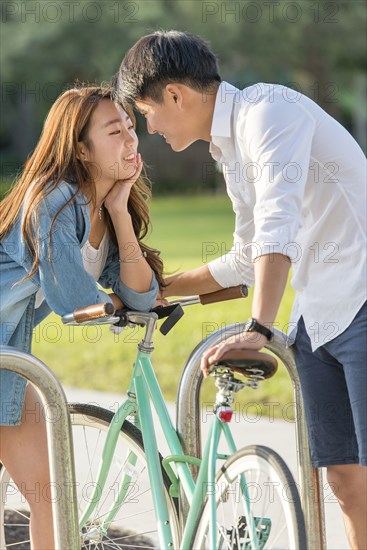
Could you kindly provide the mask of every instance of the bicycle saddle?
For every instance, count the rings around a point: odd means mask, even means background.
[[[277,370],[278,362],[274,357],[266,353],[250,350],[245,350],[241,351],[228,351],[219,361],[215,363],[214,367],[224,367],[228,368],[234,372],[247,376],[252,376],[255,374],[263,376],[266,379],[274,375]]]

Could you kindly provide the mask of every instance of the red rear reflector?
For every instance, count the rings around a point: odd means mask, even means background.
[[[233,410],[229,407],[219,407],[216,413],[217,416],[221,422],[230,422],[233,414]]]

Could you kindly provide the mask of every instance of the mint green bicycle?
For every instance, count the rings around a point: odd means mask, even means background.
[[[224,550],[307,549],[304,520],[296,484],[285,462],[271,449],[260,446],[249,446],[238,450],[230,430],[232,395],[246,387],[256,388],[261,382],[275,373],[277,366],[275,358],[265,353],[255,352],[232,353],[213,366],[211,373],[215,380],[216,394],[211,428],[202,458],[185,455],[163,398],[150,358],[153,351],[153,335],[159,318],[166,318],[160,329],[166,335],[183,314],[182,306],[201,302],[201,297],[191,297],[174,301],[149,313],[126,311],[115,312],[111,304],[91,306],[62,317],[64,324],[117,324],[121,326],[145,326],[145,334],[139,345],[126,400],[115,413],[91,404],[69,404],[72,423],[80,526],[80,548],[85,549],[110,549],[118,550],[135,548]],[[11,509],[17,509],[16,525],[26,528],[28,516],[6,471],[3,467],[0,471],[1,491],[0,540],[6,541],[4,548],[26,549],[26,533],[16,540],[10,524],[14,519]],[[156,434],[156,423],[160,424],[170,454],[164,457],[159,453]],[[212,302],[239,297],[239,288],[213,293]],[[189,504],[188,514],[184,513],[182,503],[185,499]],[[153,420],[151,402],[158,418]]]

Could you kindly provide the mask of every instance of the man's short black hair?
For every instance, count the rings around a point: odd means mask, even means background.
[[[120,69],[114,80],[114,85],[116,89],[116,99],[124,105],[134,104],[137,99],[150,99],[161,104],[163,100],[163,89],[169,82],[176,82],[184,84],[202,93],[209,92],[213,87],[215,83],[220,83],[221,79],[219,75],[217,58],[203,39],[188,32],[170,31],[158,31],[152,34],[142,37],[126,54],[121,64]]]

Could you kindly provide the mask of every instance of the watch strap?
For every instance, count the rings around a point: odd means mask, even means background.
[[[272,331],[270,329],[259,323],[257,321],[255,318],[251,318],[246,322],[244,331],[247,332],[255,332],[259,333],[263,335],[270,341],[272,340],[274,335]]]

